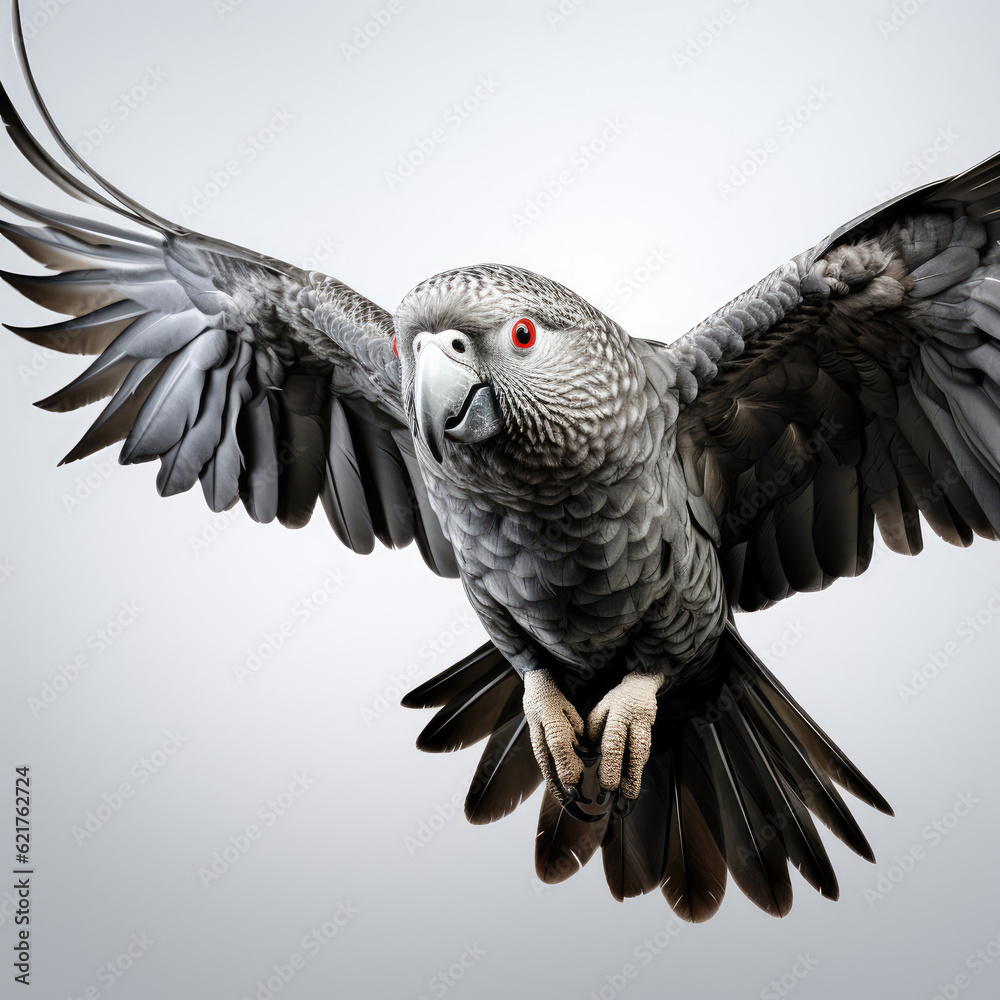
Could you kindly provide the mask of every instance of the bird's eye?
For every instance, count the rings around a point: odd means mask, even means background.
[[[393,341],[393,350],[396,357],[398,358],[399,354],[397,341],[397,337],[394,336]]]
[[[527,349],[534,345],[536,338],[536,332],[534,324],[530,319],[522,318],[515,323],[512,329],[512,340],[516,347]]]

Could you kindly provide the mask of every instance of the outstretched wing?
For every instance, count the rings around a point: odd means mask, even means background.
[[[0,194],[0,206],[37,225],[26,226],[0,220],[0,232],[36,261],[60,274],[43,276],[0,273],[7,282],[31,300],[72,319],[33,329],[7,327],[31,342],[66,353],[99,355],[81,376],[37,405],[52,411],[65,411],[111,397],[89,430],[63,461],[74,461],[124,439],[121,463],[161,460],[157,490],[167,496],[190,489],[199,479],[209,506],[219,512],[242,500],[253,519],[303,526],[319,498],[338,537],[357,553],[371,552],[376,538],[389,547],[403,547],[415,539],[427,564],[442,576],[457,576],[454,555],[429,504],[402,406],[399,362],[394,353],[392,315],[338,281],[181,228],[139,205],[88,167],[62,137],[41,100],[25,58],[15,2],[15,38],[25,77],[39,112],[66,156],[107,193],[101,193],[54,160],[27,129],[5,91],[0,87],[0,114],[15,145],[44,176],[73,197],[115,212],[130,223],[126,228],[45,209]]]
[[[797,592],[821,589],[838,577],[859,575],[871,560],[874,524],[891,550],[914,555],[922,549],[920,513],[939,536],[956,545],[970,545],[974,533],[993,539],[1000,531],[1000,158],[999,153],[973,170],[882,206],[781,267],[659,354],[681,398],[676,445],[692,495],[692,509],[720,544],[728,594],[734,607],[753,611]]]

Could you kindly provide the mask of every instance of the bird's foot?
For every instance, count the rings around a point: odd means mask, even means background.
[[[543,776],[556,798],[565,805],[579,799],[579,784],[585,766],[579,755],[579,743],[584,733],[584,720],[562,692],[549,672],[543,669],[525,671],[523,705],[534,753]]]
[[[591,712],[587,721],[587,736],[594,745],[600,744],[601,758],[598,768],[598,779],[602,790],[609,792],[619,788],[626,799],[635,800],[639,794],[643,769],[649,757],[651,745],[651,733],[657,710],[657,692],[664,682],[664,674],[632,672],[605,696]]]

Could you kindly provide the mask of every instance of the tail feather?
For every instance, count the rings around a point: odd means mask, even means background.
[[[779,832],[775,832],[767,813],[768,800],[759,780],[758,762],[746,754],[729,727],[720,722],[708,724],[705,739],[721,812],[725,857],[735,882],[750,899],[771,915],[784,917],[791,908],[792,889],[787,867],[787,851]]]
[[[562,882],[580,870],[601,847],[605,876],[613,896],[620,900],[658,888],[680,918],[696,923],[712,917],[724,898],[728,873],[754,904],[775,916],[785,916],[793,901],[788,861],[826,898],[839,898],[838,882],[812,815],[867,861],[875,861],[870,847],[833,782],[891,816],[890,805],[752,653],[729,623],[706,675],[715,678],[709,692],[667,691],[661,696],[652,749],[637,800],[626,800],[617,793],[604,801],[594,793],[597,758],[586,758],[581,802],[565,808],[546,787],[541,804],[535,850],[536,873],[547,884]],[[522,708],[523,683],[500,653],[489,643],[404,698],[407,706],[441,708],[419,739],[423,749],[444,750],[489,738],[466,802],[466,814],[472,823],[486,823],[507,815],[541,783]],[[576,697],[582,713],[608,688],[608,680],[599,678]]]
[[[566,880],[582,868],[593,856],[604,840],[610,818],[610,804],[591,819],[585,821],[564,808],[547,786],[544,790],[539,817],[535,848],[535,863],[538,879],[547,884],[556,884]]]
[[[742,714],[732,713],[728,720],[744,750],[753,762],[772,810],[767,815],[775,838],[781,832],[788,859],[811,885],[828,898],[835,899],[839,898],[839,887],[827,854],[808,812],[797,793],[778,772],[765,744],[750,727]]]
[[[464,691],[473,689],[480,679],[498,664],[507,662],[491,641],[487,642],[457,663],[415,688],[404,696],[401,703],[406,708],[427,708],[443,706]]]
[[[795,789],[779,774],[777,778],[777,786],[781,796],[780,802],[775,802],[776,807],[782,804],[791,822],[792,839],[786,836],[785,841],[789,851],[789,858],[803,877],[826,898],[837,900],[840,894],[838,881],[827,853],[806,805]]]
[[[671,757],[671,795],[669,825],[667,830],[661,891],[675,913],[689,922],[703,922],[715,914],[721,905],[727,883],[727,864],[719,845],[723,843],[721,818],[703,747],[694,743],[693,732],[688,731],[676,741]]]
[[[521,680],[511,666],[502,662],[481,677],[475,690],[460,692],[438,711],[418,737],[417,744],[419,749],[434,752],[448,752],[472,745],[492,733],[512,694],[522,692]]]
[[[723,643],[726,654],[747,684],[761,694],[790,735],[840,785],[876,809],[888,815],[893,815],[892,808],[880,793],[818,726],[745,643],[731,625],[726,631]]]
[[[497,726],[488,740],[465,802],[465,813],[471,823],[479,825],[495,821],[509,814],[541,784],[542,777],[532,750],[528,726],[521,708],[523,693],[519,686],[510,696],[500,715]]]
[[[669,755],[658,755],[647,763],[639,796],[633,803],[617,796],[602,846],[602,856],[606,880],[613,897],[619,901],[655,890],[662,882],[666,841],[663,833],[667,828],[670,806],[670,790]]]
[[[873,864],[875,859],[871,847],[827,773],[819,766],[792,740],[752,689],[748,688],[744,708],[752,717],[756,725],[756,731],[769,747],[769,753],[782,775],[783,780],[795,789],[807,806],[831,832],[861,857]]]

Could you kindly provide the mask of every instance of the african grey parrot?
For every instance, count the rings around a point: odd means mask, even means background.
[[[960,546],[1000,532],[1000,154],[965,174],[881,206],[789,261],[671,345],[630,337],[617,323],[561,284],[513,266],[479,264],[436,275],[411,289],[392,315],[336,280],[179,227],[144,208],[90,170],[59,133],[38,94],[17,38],[26,78],[39,111],[68,161],[106,193],[57,163],[28,131],[4,92],[0,111],[12,140],[36,168],[65,192],[123,216],[125,228],[0,197],[0,205],[36,226],[0,222],[0,232],[57,276],[2,275],[24,296],[71,319],[16,333],[37,345],[98,358],[79,378],[38,405],[57,412],[112,397],[65,462],[123,440],[121,463],[161,460],[156,488],[167,496],[200,484],[213,511],[242,502],[253,519],[303,526],[319,498],[337,536],[357,553],[415,543],[432,571],[460,580],[491,641],[405,697],[405,705],[440,708],[417,742],[425,750],[451,750],[489,738],[465,806],[472,823],[508,814],[545,779],[535,858],[540,878],[557,883],[577,871],[601,846],[608,884],[617,899],[659,888],[680,917],[708,919],[721,903],[729,870],[738,886],[765,911],[782,916],[792,904],[788,860],[824,895],[836,899],[837,882],[810,812],[868,861],[874,855],[834,783],[886,813],[890,806],[741,641],[733,616],[864,571],[872,554],[874,524],[891,550],[914,555],[921,547],[920,513],[940,536]]]

